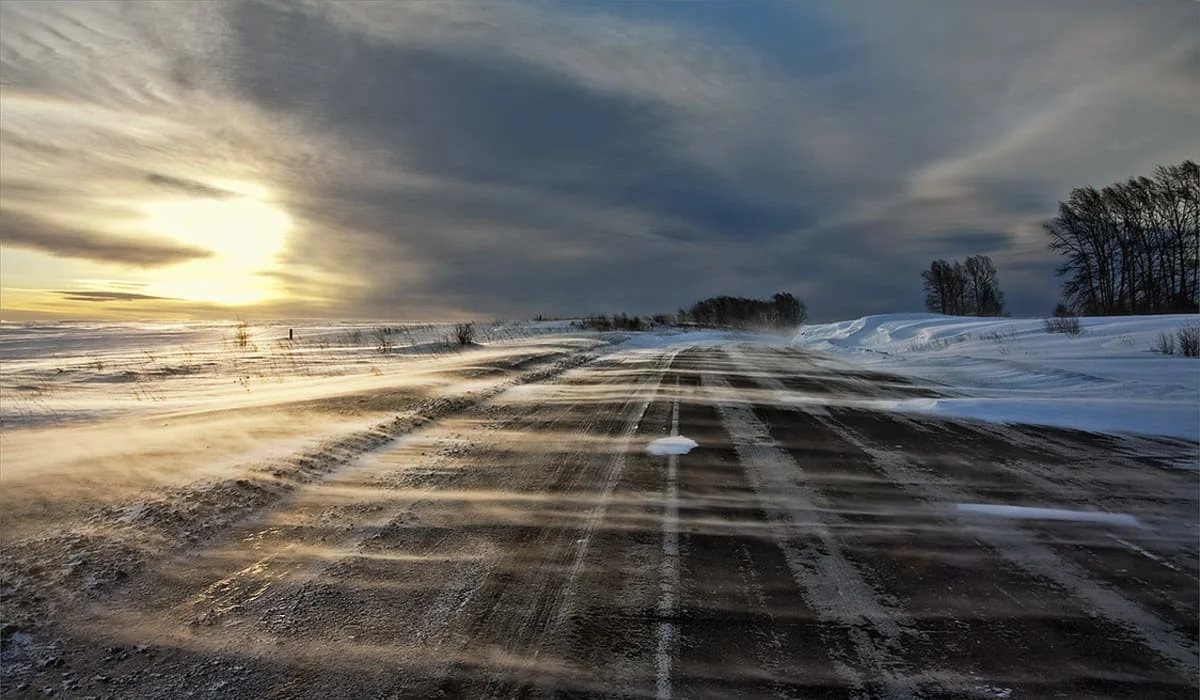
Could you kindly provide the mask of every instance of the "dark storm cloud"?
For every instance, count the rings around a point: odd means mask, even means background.
[[[236,78],[250,99],[271,109],[306,116],[355,143],[394,155],[401,166],[459,183],[496,184],[535,191],[544,197],[584,197],[600,205],[629,207],[670,218],[695,231],[719,231],[729,235],[755,236],[794,229],[807,219],[804,211],[785,202],[772,202],[682,158],[671,139],[669,117],[660,103],[613,92],[600,92],[541,67],[503,55],[388,44],[342,30],[324,18],[258,4],[242,5],[235,25],[243,39]]]
[[[324,235],[302,236],[293,251],[294,260],[323,260],[353,269],[370,282],[362,302],[385,308],[420,292],[493,313],[519,313],[530,306],[559,313],[584,308],[611,308],[619,302],[635,309],[683,303],[715,282],[759,294],[766,280],[747,285],[722,271],[695,272],[731,258],[714,253],[727,243],[759,245],[812,224],[818,214],[807,196],[778,197],[746,176],[734,177],[695,161],[677,141],[678,114],[656,97],[594,87],[520,58],[447,46],[411,46],[375,40],[334,25],[325,18],[260,4],[247,4],[238,11],[238,86],[246,98],[265,108],[306,120],[358,147],[384,156],[392,168],[432,178],[434,186],[405,188],[306,182],[290,205],[319,231],[339,231],[337,242]],[[387,259],[421,262],[419,289]],[[772,164],[750,164],[764,180],[782,170]]]
[[[60,226],[46,220],[11,209],[2,209],[0,213],[0,240],[4,245],[40,251],[61,257],[95,260],[142,268],[166,266],[209,257],[210,251],[162,239],[141,237],[123,237],[75,228]]]
[[[129,302],[136,301],[179,301],[166,297],[127,292],[58,290],[54,292],[67,300],[73,301],[94,302],[103,303],[113,301]]]

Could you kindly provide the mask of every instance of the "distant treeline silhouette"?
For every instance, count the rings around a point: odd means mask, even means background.
[[[1066,258],[1056,273],[1064,278],[1063,295],[1069,309],[1087,315],[1188,313],[1200,311],[1200,279],[1200,166],[1188,159],[1179,165],[1155,167],[1152,177],[1136,177],[1101,188],[1085,187],[1072,190],[1068,199],[1059,203],[1058,216],[1044,224],[1050,248]]]
[[[639,316],[629,316],[623,312],[611,316],[604,314],[594,314],[582,319],[579,323],[580,327],[602,331],[620,330],[637,331],[644,330],[652,324],[650,319],[643,319]]]
[[[797,327],[808,317],[805,303],[791,294],[782,292],[774,294],[770,299],[756,299],[726,296],[711,297],[695,303],[688,309],[679,311],[679,322],[702,326],[741,329],[786,328]]]
[[[720,328],[751,329],[757,330],[793,328],[802,324],[807,316],[805,303],[791,294],[780,292],[767,299],[754,299],[726,296],[711,297],[697,302],[687,309],[680,308],[676,314],[659,314],[645,318],[620,313],[611,316],[603,314],[589,316],[578,323],[582,327],[601,331],[618,330],[640,331],[654,325],[668,325],[673,324]]]

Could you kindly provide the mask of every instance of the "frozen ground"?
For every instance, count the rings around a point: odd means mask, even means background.
[[[1156,354],[1151,348],[1159,334],[1200,322],[1200,317],[1183,315],[1083,318],[1083,335],[1048,334],[1041,319],[967,318],[920,313],[867,316],[856,320],[802,327],[792,341],[796,347],[823,352],[834,358],[832,366],[854,366],[915,377],[935,383],[944,395],[884,402],[895,409],[1014,423],[1050,425],[1104,433],[1120,432],[1161,435],[1200,441],[1200,359]]]
[[[212,408],[234,408],[319,397],[337,391],[395,383],[400,368],[408,375],[420,375],[428,366],[473,362],[479,355],[464,355],[452,340],[454,324],[293,322],[262,324],[208,323],[103,323],[3,324],[0,328],[0,427],[28,427],[91,422],[99,418]],[[522,323],[497,322],[477,325],[478,339],[493,357],[513,352],[514,345],[568,330],[568,322]]]
[[[990,346],[1017,347],[1018,332],[956,344],[981,350],[922,365],[942,350],[851,350],[857,331],[829,325],[822,352],[790,347],[786,339],[708,331],[601,334],[575,331],[560,323],[483,325],[480,343],[462,349],[444,340],[451,327],[293,324],[249,327],[244,343],[230,324],[4,326],[0,333],[0,599],[0,680],[6,697],[651,697],[1195,697],[1198,664],[1197,471],[1176,468],[1195,461],[1197,443],[1164,437],[1109,435],[895,409],[997,392],[1026,401],[1053,379],[1070,392],[1084,369],[1037,365],[1015,369],[983,353]],[[1185,380],[1163,381],[1161,371],[1131,378],[1132,369],[1105,380],[1138,390],[1149,410],[1196,401]],[[926,379],[852,366],[863,360],[935,372]],[[1128,359],[1150,364],[1164,359],[1131,351]]]

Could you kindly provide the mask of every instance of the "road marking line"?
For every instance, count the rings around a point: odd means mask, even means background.
[[[673,696],[671,677],[672,663],[678,640],[678,630],[673,618],[676,610],[680,575],[679,555],[678,455],[669,455],[667,461],[666,494],[662,532],[662,556],[660,570],[660,596],[657,609],[660,619],[657,631],[658,643],[656,657],[657,683],[657,699],[668,700]],[[672,407],[671,437],[679,436],[679,401],[676,397]],[[675,385],[678,390],[678,376]]]
[[[604,480],[596,503],[587,511],[583,535],[577,540],[577,547],[569,569],[568,576],[557,597],[556,610],[549,627],[548,633],[553,634],[570,615],[573,602],[574,587],[581,572],[595,529],[605,517],[609,500],[623,473],[630,445],[649,406],[658,392],[661,382],[678,351],[672,351],[661,357],[655,376],[640,383],[635,396],[646,386],[650,389],[644,397],[630,399],[633,408],[620,435],[619,446],[606,467]],[[541,648],[534,650],[535,659],[540,653]]]

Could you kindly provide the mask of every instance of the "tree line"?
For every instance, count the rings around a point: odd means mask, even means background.
[[[986,316],[999,316],[1003,314],[1004,296],[999,287],[998,276],[992,260],[987,255],[974,255],[964,261],[939,259],[932,262],[929,269],[921,273],[927,311],[951,315]]]
[[[581,320],[578,325],[585,328],[602,331],[622,330],[631,331],[643,331],[652,325],[651,319],[643,319],[639,316],[630,316],[624,313],[610,315],[604,314],[593,314]],[[658,321],[659,317],[655,316],[653,320]]]
[[[687,309],[681,309],[678,315],[680,322],[703,326],[745,329],[780,328],[789,328],[801,325],[807,317],[806,304],[792,294],[780,292],[767,299],[759,299],[725,296],[710,297],[697,302]]]
[[[1054,311],[1055,316],[1193,313],[1200,311],[1200,166],[1187,159],[1178,165],[1156,167],[1151,177],[1134,177],[1099,189],[1090,186],[1073,189],[1066,201],[1059,202],[1057,216],[1043,224],[1051,250],[1065,258],[1055,271],[1063,280],[1063,300]],[[988,256],[975,255],[963,262],[938,259],[921,273],[927,310],[953,315],[1002,316],[1003,302],[994,265]]]
[[[791,294],[780,292],[767,299],[755,299],[727,296],[710,297],[697,302],[687,309],[682,308],[675,314],[659,314],[646,318],[619,313],[610,316],[605,314],[591,315],[579,321],[578,325],[585,328],[604,331],[617,330],[640,331],[656,325],[668,325],[675,324],[725,328],[750,329],[793,328],[802,324],[807,317],[806,303]]]
[[[1056,272],[1064,278],[1063,296],[1071,310],[1088,315],[1187,313],[1200,311],[1200,284],[1197,276],[1200,263],[1200,166],[1188,159],[1178,165],[1157,167],[1151,177],[1136,177],[1101,188],[1085,187],[1072,190],[1067,200],[1059,203],[1058,216],[1044,224],[1051,249],[1066,258]]]

